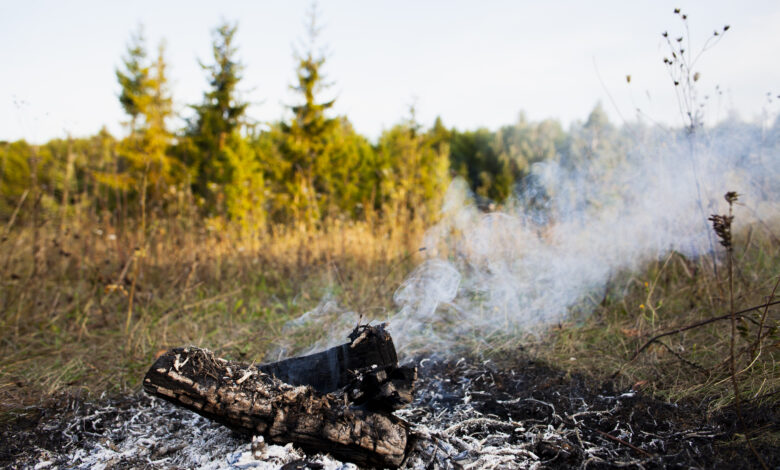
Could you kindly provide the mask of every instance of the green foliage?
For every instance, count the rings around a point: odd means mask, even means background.
[[[442,142],[440,130],[435,127],[430,133],[422,132],[412,107],[410,118],[386,131],[380,137],[377,147],[377,167],[380,178],[378,186],[378,200],[386,215],[397,220],[407,214],[410,219],[419,218],[426,221],[434,216],[449,182],[449,146]]]
[[[280,151],[285,160],[285,169],[283,178],[289,183],[285,185],[289,195],[291,218],[308,226],[318,221],[322,215],[321,199],[323,191],[331,189],[332,179],[328,151],[335,150],[327,145],[333,142],[331,135],[338,124],[337,120],[326,117],[325,113],[333,106],[335,100],[320,101],[318,95],[326,87],[321,70],[325,62],[325,57],[315,51],[318,30],[316,22],[316,12],[312,10],[309,17],[307,50],[301,54],[296,52],[297,68],[297,84],[291,87],[300,97],[299,104],[291,106],[293,116],[290,122],[283,122],[280,127],[281,133]]]
[[[232,181],[224,187],[225,209],[228,217],[241,223],[244,228],[254,228],[260,226],[265,222],[264,197],[264,180],[261,166],[254,149],[247,140],[241,137],[237,132],[232,132],[222,150],[228,164],[233,170],[231,174]]]
[[[495,133],[485,129],[461,132],[453,131],[451,135],[451,162],[454,172],[468,181],[472,190],[483,203],[503,203],[528,174],[532,164],[557,158],[565,144],[565,134],[558,122],[553,120],[546,120],[539,123],[529,123],[522,113],[514,125],[502,127]]]
[[[364,214],[365,208],[371,208],[377,180],[376,167],[376,154],[367,139],[356,132],[349,121],[344,117],[336,120],[333,127],[325,136],[325,146],[321,157],[316,161],[315,172],[316,176],[315,185],[319,198],[320,211],[330,216],[344,215],[353,218],[361,218]]]
[[[240,99],[238,88],[244,66],[236,59],[237,49],[234,43],[237,26],[224,23],[213,31],[212,51],[214,64],[200,64],[207,74],[210,88],[204,94],[203,103],[192,106],[196,115],[190,122],[183,141],[177,152],[189,168],[192,175],[192,188],[194,193],[201,198],[203,208],[207,214],[220,215],[242,220],[245,224],[250,220],[258,222],[264,220],[260,214],[261,200],[263,193],[263,178],[256,154],[241,134],[246,125],[245,114],[248,104]]]
[[[149,67],[147,63],[147,55],[143,31],[143,27],[139,25],[138,29],[132,36],[127,48],[127,54],[122,60],[124,70],[116,70],[116,76],[121,88],[119,99],[122,106],[131,119],[130,130],[134,133],[136,126],[136,121],[142,112],[141,103],[145,98],[149,73]]]
[[[29,188],[31,180],[29,160],[32,154],[32,149],[25,141],[22,140],[11,143],[4,143],[0,145],[0,174],[2,177],[0,180],[0,194],[2,197],[0,200],[0,213],[5,218],[10,217],[11,214],[18,201]]]
[[[503,201],[510,195],[515,178],[512,173],[511,162],[496,144],[497,136],[486,129],[480,129],[475,131],[454,132],[451,141],[451,162],[454,172],[469,182],[472,190],[479,197],[493,201]]]
[[[115,71],[121,89],[119,100],[130,119],[126,124],[130,134],[120,142],[117,151],[120,160],[113,169],[96,171],[96,179],[108,187],[129,195],[131,200],[140,197],[162,203],[169,187],[176,184],[181,172],[176,161],[167,153],[172,136],[167,127],[167,122],[172,115],[172,99],[169,92],[166,72],[167,66],[164,56],[164,43],[159,45],[156,59],[151,63],[148,58],[142,33],[140,31],[131,38],[127,51],[127,55],[123,61],[124,69]]]

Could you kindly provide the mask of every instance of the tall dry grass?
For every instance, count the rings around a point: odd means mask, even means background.
[[[196,217],[125,219],[125,224],[112,224],[104,221],[120,219],[81,212],[64,218],[47,216],[41,211],[21,224],[10,221],[0,244],[0,399],[4,406],[19,406],[63,391],[88,393],[136,389],[146,368],[159,350],[182,344],[196,344],[238,359],[259,361],[283,338],[286,344],[306,344],[310,337],[285,338],[284,323],[315,307],[328,293],[356,312],[381,312],[391,307],[392,291],[415,261],[413,257],[424,229],[420,221],[411,224],[382,221],[375,217],[364,223],[332,219],[316,230],[280,226],[257,232]]]

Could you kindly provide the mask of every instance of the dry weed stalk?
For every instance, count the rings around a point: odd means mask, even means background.
[[[768,467],[755,448],[746,430],[741,408],[739,384],[737,378],[735,351],[735,346],[737,334],[736,313],[734,305],[733,266],[733,254],[732,223],[734,219],[733,210],[733,205],[738,199],[738,194],[732,190],[723,195],[729,206],[728,215],[712,215],[709,219],[713,225],[713,229],[720,240],[721,245],[725,247],[727,252],[727,268],[729,295],[729,308],[731,325],[729,365],[737,416],[747,444],[764,469],[768,470]]]

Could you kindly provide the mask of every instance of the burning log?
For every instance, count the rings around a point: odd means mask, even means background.
[[[412,446],[412,434],[409,424],[388,412],[411,402],[413,382],[416,378],[416,367],[399,367],[392,340],[383,327],[361,326],[350,335],[350,342],[320,353],[258,366],[229,361],[214,356],[210,351],[193,347],[172,349],[157,359],[144,378],[144,387],[147,392],[177,404],[243,433],[263,435],[268,441],[281,444],[292,442],[308,450],[328,452],[337,457],[362,465],[386,467],[397,467],[403,462]]]

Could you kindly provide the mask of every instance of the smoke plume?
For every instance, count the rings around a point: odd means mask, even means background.
[[[479,208],[465,181],[456,178],[446,194],[439,223],[427,232],[424,242],[426,259],[411,273],[393,295],[398,311],[379,321],[388,321],[399,352],[428,351],[446,352],[458,344],[496,341],[542,331],[545,327],[568,318],[575,305],[580,313],[592,306],[587,296],[601,296],[609,279],[619,272],[637,269],[674,251],[692,258],[710,254],[717,249],[706,218],[725,209],[724,192],[737,190],[743,205],[737,208],[736,228],[759,220],[771,224],[780,220],[780,148],[778,126],[771,130],[731,121],[692,136],[638,125],[623,127],[621,145],[609,147],[594,145],[577,160],[563,151],[556,159],[534,164],[523,187],[499,211],[485,212]],[[331,302],[319,310],[332,309]]]

